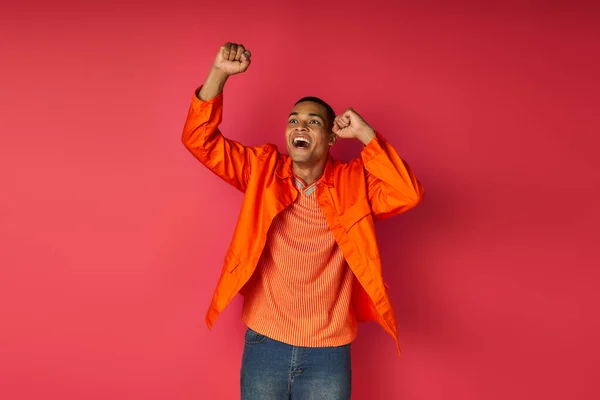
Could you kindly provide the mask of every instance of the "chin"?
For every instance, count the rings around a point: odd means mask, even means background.
[[[310,157],[302,155],[296,155],[292,153],[290,156],[292,160],[293,161],[297,163],[305,163],[309,161],[310,159]]]

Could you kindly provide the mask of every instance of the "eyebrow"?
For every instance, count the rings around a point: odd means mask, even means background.
[[[309,113],[306,115],[317,117],[324,121],[326,120],[320,115],[316,113]],[[300,114],[297,112],[291,112],[288,118],[292,116],[296,116]]]

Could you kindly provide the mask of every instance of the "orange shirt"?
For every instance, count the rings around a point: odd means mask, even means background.
[[[315,191],[318,180],[307,187],[296,177],[299,190],[298,199],[275,218],[268,234],[266,245],[256,271],[244,289],[245,294],[242,318],[250,328],[273,339],[292,345],[310,347],[340,346],[350,343],[356,336],[357,324],[351,303],[353,276],[319,206]]]
[[[355,278],[352,287],[352,303],[358,322],[374,320],[394,338],[399,349],[396,321],[383,275],[376,235],[374,221],[400,214],[418,205],[423,198],[423,187],[407,164],[381,134],[376,131],[376,137],[365,146],[358,157],[347,163],[328,158],[320,184],[316,187],[316,198],[334,238]],[[242,192],[244,197],[231,243],[224,258],[221,273],[206,315],[207,326],[211,329],[218,316],[238,292],[244,294],[245,286],[255,272],[267,241],[268,231],[276,216],[296,200],[298,192],[293,181],[292,160],[271,144],[260,146],[245,146],[224,136],[219,129],[223,110],[223,93],[208,101],[199,100],[195,91],[182,132],[182,141],[193,156],[216,175]]]

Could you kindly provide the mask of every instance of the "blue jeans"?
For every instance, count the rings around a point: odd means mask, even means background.
[[[243,355],[241,371],[241,400],[349,400],[351,393],[351,344],[337,347],[314,348],[293,346],[271,339],[248,328],[245,334],[245,345]]]

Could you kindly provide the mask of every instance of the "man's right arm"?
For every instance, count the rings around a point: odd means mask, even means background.
[[[223,94],[223,88],[229,76],[240,73],[245,72],[250,63],[250,52],[240,45],[228,43],[221,47],[205,82],[194,95],[183,130],[182,140],[187,149],[203,164],[217,175],[243,192],[246,190],[248,180],[254,160],[262,150],[261,148],[246,147],[235,141],[225,138],[218,128],[222,120]]]
[[[217,68],[213,65],[210,71],[206,80],[201,89],[197,94],[198,99],[205,101],[212,99],[222,93],[226,82],[229,76],[226,72]]]

